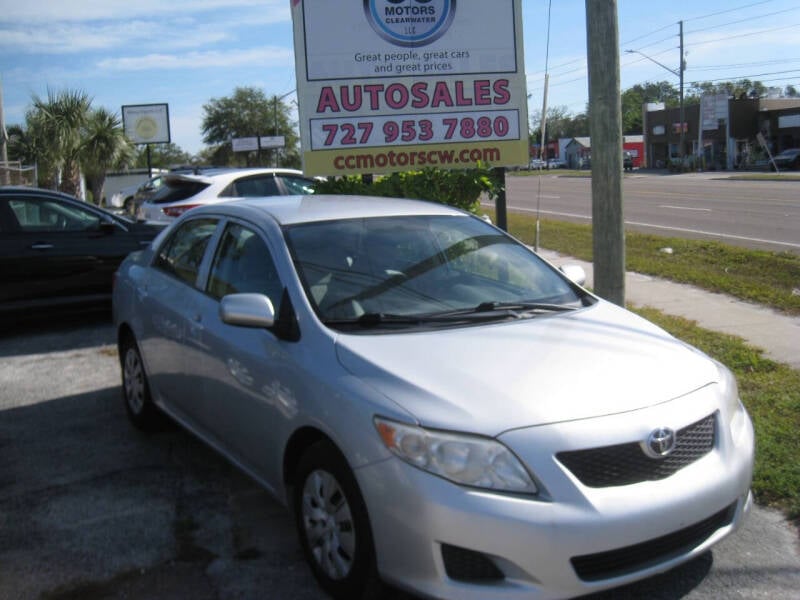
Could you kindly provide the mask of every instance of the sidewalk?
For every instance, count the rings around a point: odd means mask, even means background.
[[[702,328],[734,335],[744,339],[749,345],[763,349],[766,357],[800,370],[800,317],[786,316],[771,309],[742,301],[726,295],[708,292],[695,287],[628,271],[626,275],[626,301],[634,305],[652,307],[674,316],[680,316],[697,322]],[[539,255],[557,266],[565,264],[577,264],[583,267],[587,276],[586,287],[593,287],[593,264],[547,250],[540,250]]]

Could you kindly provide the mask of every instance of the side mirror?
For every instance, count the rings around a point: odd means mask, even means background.
[[[572,264],[568,264],[566,265],[562,265],[559,269],[568,279],[580,286],[584,285],[586,281],[586,274],[584,270],[580,265]]]
[[[255,328],[271,328],[275,323],[275,312],[271,300],[263,294],[249,293],[242,293],[238,294],[231,294],[223,297],[220,303],[219,314],[222,321],[228,325]]]

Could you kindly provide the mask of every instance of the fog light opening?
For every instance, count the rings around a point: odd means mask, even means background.
[[[472,583],[492,583],[505,579],[504,574],[487,555],[471,550],[442,543],[441,549],[443,562],[447,576],[453,580]]]

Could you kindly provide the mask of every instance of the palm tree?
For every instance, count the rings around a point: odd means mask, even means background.
[[[82,139],[80,155],[80,164],[86,177],[92,196],[93,203],[101,204],[106,173],[110,169],[121,168],[133,162],[135,157],[135,149],[125,135],[119,115],[102,108],[91,111],[82,133]]]
[[[61,172],[61,190],[76,196],[80,191],[80,157],[82,146],[82,133],[88,121],[91,107],[91,99],[85,92],[78,90],[66,90],[58,93],[48,89],[47,101],[34,95],[32,109],[27,116],[28,125],[41,153],[39,159],[45,163],[45,167],[52,178]]]

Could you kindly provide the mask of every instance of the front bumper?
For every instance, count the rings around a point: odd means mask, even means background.
[[[380,573],[388,581],[428,597],[465,599],[512,598],[541,599],[568,598],[622,585],[664,571],[701,554],[739,527],[752,502],[749,487],[752,478],[753,430],[746,413],[733,420],[731,415],[717,412],[715,446],[711,452],[666,479],[616,487],[592,488],[582,485],[555,457],[557,452],[569,447],[572,440],[598,445],[619,440],[621,432],[632,431],[638,440],[641,425],[691,423],[720,409],[707,392],[650,409],[622,415],[511,431],[500,438],[521,457],[545,488],[539,498],[494,493],[460,487],[393,458],[356,471],[370,513]],[[442,554],[442,546],[461,548],[490,562],[503,575],[498,579],[475,581],[451,577]],[[606,572],[594,568],[608,559],[617,560],[622,554],[634,556],[629,566]],[[589,571],[583,570],[582,560],[590,562]],[[669,551],[659,552],[666,539]]]

